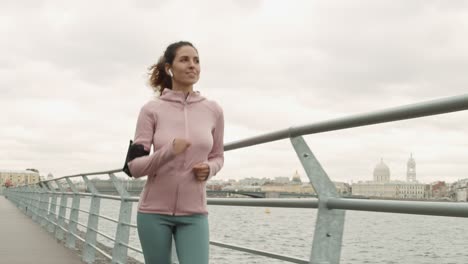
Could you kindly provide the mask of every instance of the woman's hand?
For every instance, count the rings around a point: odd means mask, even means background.
[[[209,175],[210,169],[208,165],[204,163],[200,163],[193,166],[193,170],[195,174],[196,179],[200,181],[205,181],[207,180]]]
[[[191,144],[190,142],[184,139],[180,138],[176,138],[173,140],[173,144],[174,154],[176,155],[181,153],[185,151]]]

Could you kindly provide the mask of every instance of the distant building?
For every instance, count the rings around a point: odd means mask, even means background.
[[[411,154],[410,158],[407,163],[407,181],[390,181],[390,168],[381,159],[380,163],[375,167],[373,175],[373,181],[360,182],[352,185],[352,194],[372,197],[398,198],[399,199],[425,199],[430,197],[430,185],[418,183],[416,179],[416,164]]]
[[[29,184],[37,183],[40,181],[40,177],[39,173],[34,171],[28,170],[0,170],[0,185],[3,186],[8,179],[14,186]]]
[[[269,182],[261,186],[261,191],[266,192],[279,192],[296,193],[311,194],[315,194],[315,191],[313,187],[310,183],[302,183],[300,176],[297,170],[296,170],[291,179],[291,181],[289,177],[277,177],[271,182]]]
[[[468,178],[457,181],[451,185],[451,191],[453,194],[455,201],[462,202],[467,202],[468,200]]]
[[[286,184],[290,183],[290,181],[289,177],[275,177],[273,181],[274,183],[281,184]]]
[[[340,182],[333,182],[337,190],[337,192],[341,195],[350,195],[351,193],[351,187],[348,183]]]
[[[270,179],[262,178],[262,179],[250,177],[251,178],[246,178],[239,180],[238,185],[245,186],[260,186],[266,183]]]
[[[407,166],[407,182],[416,182],[416,165],[415,161],[412,156],[412,152],[409,161],[408,159]]]
[[[383,159],[381,159],[381,161],[374,169],[373,176],[374,182],[384,183],[390,181],[390,170],[388,166],[383,162]]]
[[[302,185],[302,180],[301,182],[300,176],[297,170],[296,171],[292,178],[291,184],[300,185]]]
[[[435,199],[439,199],[448,197],[449,193],[449,186],[443,181],[437,181],[430,184],[430,197]]]
[[[261,191],[266,192],[279,192],[296,193],[311,194],[315,194],[315,191],[312,185],[308,183],[305,183],[300,185],[296,184],[292,185],[267,185],[261,186]]]

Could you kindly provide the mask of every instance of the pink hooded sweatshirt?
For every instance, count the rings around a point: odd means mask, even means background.
[[[193,171],[192,167],[198,163],[207,163],[210,169],[209,178],[217,174],[223,166],[224,160],[224,118],[222,108],[214,101],[206,99],[198,91],[190,92],[187,97],[182,91],[174,91],[170,89],[164,89],[161,96],[145,104],[141,109],[137,123],[134,144],[142,144],[147,152],[153,145],[153,154],[136,158],[128,163],[129,168],[133,177],[149,176],[140,197],[138,212],[174,215],[208,214],[206,206],[206,182],[197,180]],[[174,138],[184,138],[192,144],[182,153],[175,155],[173,151],[173,142]]]

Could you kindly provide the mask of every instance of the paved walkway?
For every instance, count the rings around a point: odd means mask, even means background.
[[[77,253],[56,241],[53,235],[18,209],[11,201],[7,200],[4,196],[0,195],[0,263],[17,264],[28,264],[32,263],[36,264],[83,264]]]

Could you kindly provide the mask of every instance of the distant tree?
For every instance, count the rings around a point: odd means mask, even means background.
[[[34,168],[27,168],[29,169],[25,169],[31,171],[38,173],[40,172],[36,169]]]

